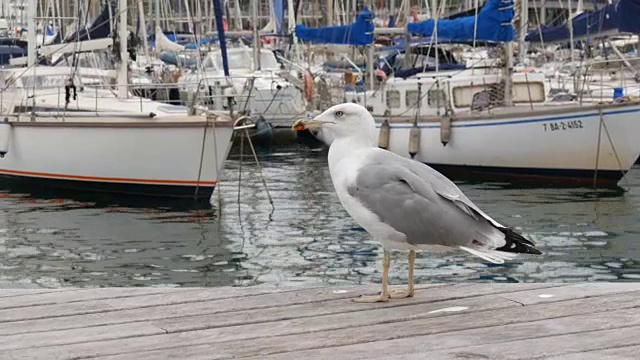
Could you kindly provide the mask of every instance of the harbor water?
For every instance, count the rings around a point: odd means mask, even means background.
[[[4,189],[0,193],[0,288],[132,286],[279,286],[381,282],[382,248],[347,215],[333,191],[324,150],[295,145],[259,154],[262,173],[273,202],[272,206],[253,158],[244,154],[242,161],[238,149],[230,155],[221,184],[211,204],[180,203],[69,193]],[[607,190],[521,187],[497,183],[459,183],[460,188],[479,206],[498,221],[515,228],[536,243],[545,254],[541,256],[521,256],[504,265],[494,265],[462,252],[444,254],[419,253],[416,263],[416,282],[539,282],[640,281],[640,168],[635,168],[622,180],[620,190]],[[391,284],[405,283],[407,264],[405,253],[393,253]]]

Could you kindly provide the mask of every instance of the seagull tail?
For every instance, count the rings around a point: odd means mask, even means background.
[[[477,249],[479,248],[474,249],[462,246],[459,247],[459,248],[494,264],[503,264],[507,260],[512,260],[518,255],[514,253],[509,253],[495,250],[483,249]]]
[[[536,248],[534,243],[528,240],[514,231],[510,229],[505,227],[506,228],[497,228],[505,234],[505,238],[506,244],[500,248],[496,248],[495,251],[501,252],[512,253],[523,253],[540,255],[542,252]]]

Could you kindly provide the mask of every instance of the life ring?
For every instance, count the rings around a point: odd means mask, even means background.
[[[311,74],[308,70],[306,70],[303,75],[304,91],[305,98],[308,102],[312,102],[313,101],[314,89],[314,85],[313,78]]]

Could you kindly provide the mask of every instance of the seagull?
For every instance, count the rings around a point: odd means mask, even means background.
[[[381,243],[384,251],[382,290],[380,294],[358,297],[353,301],[366,303],[377,302],[386,302],[390,299],[408,298],[414,295],[414,266],[417,250],[439,252],[460,249],[493,263],[501,264],[506,260],[512,260],[518,253],[541,254],[534,244],[511,229],[500,224],[482,211],[451,181],[443,175],[427,165],[377,147],[377,141],[375,121],[366,108],[354,103],[344,103],[332,107],[312,119],[299,119],[292,125],[295,131],[308,130],[315,133],[329,145],[328,161],[331,178],[339,200],[350,216],[376,240]],[[408,251],[408,286],[406,290],[388,291],[388,275],[390,264],[390,250]]]

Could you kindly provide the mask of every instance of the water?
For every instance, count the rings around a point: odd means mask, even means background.
[[[296,146],[260,156],[263,171],[274,205],[272,209],[253,160],[247,156],[241,164],[237,151],[228,161],[221,189],[221,215],[216,199],[214,205],[185,203],[181,204],[72,194],[48,193],[29,194],[12,191],[0,191],[0,287],[193,286],[268,286],[380,282],[382,249],[345,213],[333,191],[326,161],[326,152]],[[590,189],[521,189],[494,183],[460,184],[461,189],[482,208],[500,222],[514,227],[536,242],[545,254],[541,256],[521,256],[509,264],[494,265],[461,252],[442,255],[420,253],[416,262],[417,283],[478,281],[521,282],[640,281],[640,167],[631,171],[621,185],[629,191],[601,191],[597,195]],[[399,284],[406,280],[406,255],[393,254],[390,283]],[[238,203],[238,175],[241,166],[242,178]]]

